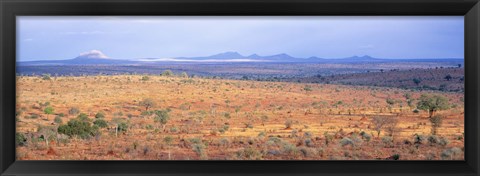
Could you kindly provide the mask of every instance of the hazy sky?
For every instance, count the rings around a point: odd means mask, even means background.
[[[379,58],[464,58],[464,21],[463,16],[411,17],[336,17],[330,16],[306,17],[127,17],[17,17],[17,57],[20,61],[70,59],[75,57],[84,52],[92,50],[99,50],[109,57],[117,59],[152,58],[206,56],[229,51],[236,51],[243,55],[257,54],[262,56],[285,53],[295,57],[305,57],[316,56],[326,58],[338,58],[367,55]]]

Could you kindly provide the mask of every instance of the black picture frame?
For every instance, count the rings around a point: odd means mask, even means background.
[[[480,167],[480,143],[479,130],[480,124],[478,118],[480,97],[478,93],[479,78],[480,38],[480,4],[478,0],[200,0],[107,0],[101,1],[85,0],[0,0],[0,37],[1,41],[0,46],[0,86],[0,172],[2,176],[19,175],[248,175],[366,175],[447,175],[478,176]],[[431,15],[463,15],[465,19],[465,152],[465,161],[15,161],[15,92],[16,22],[15,17],[22,15],[32,16],[41,15],[53,16],[58,15],[200,15],[213,16],[217,15],[250,16],[280,15],[289,16],[314,15],[418,15],[422,16]]]

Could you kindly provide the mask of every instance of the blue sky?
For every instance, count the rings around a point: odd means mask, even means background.
[[[122,17],[118,16],[88,17],[33,17],[23,16],[17,18],[17,57],[19,61],[44,60],[56,60],[71,59],[86,51],[95,50],[101,51],[110,58],[122,59],[179,57],[206,56],[229,51],[236,51],[243,55],[257,54],[262,56],[284,53],[297,57],[305,57],[316,56],[324,58],[338,58],[367,55],[379,58],[464,58],[464,21],[463,16],[410,17],[400,16],[363,16],[351,17],[329,16],[307,17],[156,17]]]

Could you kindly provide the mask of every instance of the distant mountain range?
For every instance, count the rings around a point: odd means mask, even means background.
[[[367,55],[365,56],[354,56],[345,58],[333,59],[321,58],[317,57],[301,58],[293,57],[285,53],[267,56],[261,56],[254,54],[245,57],[237,52],[227,52],[204,57],[186,57],[164,58],[146,58],[126,60],[116,59],[110,58],[98,50],[93,50],[88,52],[82,53],[77,58],[62,60],[42,60],[34,61],[18,62],[17,65],[22,66],[47,65],[133,65],[156,64],[161,64],[167,62],[210,62],[214,63],[243,62],[260,62],[273,63],[277,62],[286,63],[369,63],[392,62],[456,62],[463,63],[463,59],[455,58],[419,59],[397,59],[375,58]]]

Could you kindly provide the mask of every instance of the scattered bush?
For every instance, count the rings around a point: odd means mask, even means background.
[[[73,107],[71,108],[70,108],[68,113],[71,115],[76,115],[80,113],[80,110],[78,108],[74,107]]]
[[[148,111],[148,109],[156,105],[155,104],[155,103],[151,98],[147,98],[139,102],[139,105],[145,107],[145,111]]]
[[[447,149],[443,151],[442,150],[441,156],[442,160],[452,160],[456,158],[456,157],[461,155],[462,154],[462,150],[459,148],[455,147],[453,148]]]
[[[205,145],[200,143],[201,144],[196,144],[192,145],[192,149],[198,156],[202,158],[206,157],[205,148],[206,148]]]
[[[37,114],[31,114],[30,116],[26,116],[27,119],[36,119],[40,116]]]
[[[160,123],[162,125],[162,129],[164,129],[169,119],[169,111],[167,110],[155,110],[154,113],[155,113],[154,122]]]
[[[394,154],[393,156],[392,154],[392,159],[395,160],[399,160],[400,156],[399,154]]]
[[[416,134],[414,136],[414,143],[417,144],[422,144],[426,141],[426,137],[422,135]]]
[[[434,145],[439,143],[440,139],[438,136],[434,135],[430,135],[427,139],[427,140],[430,145]]]
[[[345,137],[341,139],[339,143],[340,143],[342,147],[349,145],[354,146],[354,142],[349,138],[347,137]]]
[[[164,144],[171,145],[173,141],[173,137],[171,136],[167,136],[165,137],[164,137],[163,141],[166,143]]]
[[[18,133],[18,131],[15,136],[15,142],[16,146],[22,146],[26,145],[27,141],[27,139],[22,133]]]
[[[287,142],[283,142],[281,146],[281,149],[282,153],[283,153],[291,155],[295,155],[297,153],[297,149],[295,145]]]
[[[174,76],[174,73],[170,70],[165,70],[164,73],[163,71],[161,75],[164,76]]]
[[[262,155],[261,153],[254,148],[253,147],[250,147],[237,151],[237,156],[240,158],[248,159],[250,160],[261,159]]]
[[[105,118],[105,114],[103,112],[99,112],[95,114],[95,118],[100,119],[101,119]]]
[[[89,119],[87,114],[83,113],[80,113],[77,117],[77,118],[79,121],[83,121],[90,122],[90,119]]]
[[[447,138],[443,137],[441,137],[438,143],[439,145],[444,146],[448,145],[450,142]]]
[[[60,116],[56,116],[54,119],[54,122],[58,124],[64,123],[63,122],[63,121],[61,117]]]
[[[85,139],[94,136],[98,133],[98,127],[94,126],[91,125],[90,122],[78,120],[79,119],[73,119],[69,121],[68,122],[68,123],[64,125],[60,125],[58,128],[58,133],[67,135],[70,137],[77,136],[83,139]]]
[[[43,74],[42,76],[42,80],[51,80],[51,75],[49,74]]]
[[[293,121],[289,119],[285,121],[285,125],[286,129],[291,129],[293,125]]]
[[[303,147],[299,147],[298,150],[304,157],[312,157],[317,155],[318,153],[315,149],[311,148]]]
[[[108,123],[104,120],[102,119],[98,119],[94,121],[93,124],[101,128],[105,128],[108,127]]]
[[[125,122],[120,122],[117,127],[118,132],[127,132],[128,128],[128,124]]]
[[[370,141],[372,136],[369,134],[363,131],[361,132],[360,133],[360,134],[364,140],[365,139],[368,143]]]
[[[384,144],[385,147],[393,147],[393,138],[389,136],[383,136],[381,139],[383,144]]]

